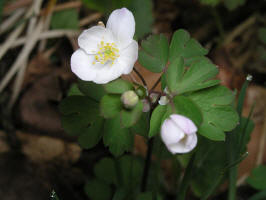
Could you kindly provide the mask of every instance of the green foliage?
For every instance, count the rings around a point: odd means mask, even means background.
[[[89,181],[88,181],[84,188],[85,192],[90,199],[95,200],[110,200],[111,198],[112,193],[111,188],[109,185],[102,181],[98,179],[94,179]]]
[[[119,114],[122,109],[122,103],[120,99],[120,95],[105,95],[101,100],[100,105],[101,113],[104,118],[112,118]]]
[[[78,95],[82,95],[81,91],[79,89],[77,84],[75,83],[73,84],[72,84],[69,90],[67,95],[69,96]]]
[[[90,124],[90,126],[85,128],[82,130],[82,134],[79,136],[78,141],[81,147],[87,149],[93,148],[94,146],[98,144],[98,143],[102,137],[103,133],[103,127],[104,121],[102,118],[95,116],[96,120]]]
[[[150,192],[146,192],[144,193],[140,193],[137,198],[137,200],[152,200],[153,198],[152,197],[152,193]]]
[[[195,59],[195,58],[203,56],[207,54],[209,52],[201,46],[195,39],[191,38],[188,32],[182,29],[180,29],[176,31],[175,32],[172,38],[170,46],[169,57],[170,62],[174,61],[176,58],[180,56],[184,58],[185,59],[185,63],[189,63]]]
[[[233,10],[240,6],[245,4],[246,0],[224,0],[224,3],[227,9],[229,10]]]
[[[1,0],[0,3],[0,24],[2,20],[2,13],[4,6],[6,2],[6,0]]]
[[[261,165],[252,170],[251,175],[247,178],[246,182],[250,185],[254,188],[258,190],[265,190],[266,188],[266,166]]]
[[[140,118],[139,116],[139,120],[131,127],[131,131],[134,133],[138,134],[144,137],[147,137],[149,130],[149,122],[150,124],[149,113],[147,112],[142,112]]]
[[[215,77],[218,73],[218,68],[207,59],[205,58],[200,59],[198,62],[194,62],[185,72],[185,69],[184,62],[182,57],[176,58],[169,67],[166,73],[166,79],[167,85],[172,93],[177,94],[181,94],[186,92],[190,92],[202,89],[216,85],[221,81],[218,80],[210,80],[210,79]]]
[[[200,0],[201,3],[205,5],[215,6],[219,4],[221,1],[222,0]]]
[[[163,35],[152,35],[147,38],[147,40],[142,41],[141,46],[142,44],[142,48],[139,52],[139,61],[141,65],[150,71],[158,73],[161,72],[164,68],[167,62],[168,58],[168,48],[169,50],[167,38]]]
[[[132,148],[134,141],[134,135],[126,128],[122,128],[121,125],[120,121],[120,117],[119,115],[114,118],[106,120],[105,124],[104,125],[104,134],[103,139],[105,146],[108,146],[110,151],[114,156],[118,156],[122,155],[125,151],[130,151]]]
[[[83,96],[77,95],[79,96],[70,96],[66,98],[60,103],[59,108],[60,111],[62,115],[62,125],[65,131],[70,134],[73,135],[77,135],[81,134],[84,130],[91,123],[95,121],[95,116],[97,116],[99,112],[99,107],[98,103],[97,103],[89,98],[90,97]]]
[[[116,171],[116,167],[117,167],[114,159],[110,158],[103,158],[95,164],[94,169],[94,173],[97,178],[100,179],[109,184],[113,184],[118,185],[119,183],[118,177]]]
[[[132,83],[129,82],[122,79],[117,79],[115,80],[110,82],[104,85],[104,89],[105,89],[107,93],[114,94],[121,94],[129,90],[130,90],[134,89]]]
[[[183,96],[175,96],[173,100],[173,102],[175,106],[175,113],[185,116],[192,120],[196,125],[198,127],[200,127],[201,124],[203,119],[201,110],[199,108],[192,100],[187,97]]]
[[[266,190],[262,190],[264,191],[261,191],[257,193],[248,199],[249,200],[265,200],[266,198]]]
[[[121,123],[122,127],[128,128],[131,127],[137,122],[141,115],[142,114],[143,104],[140,100],[135,107],[131,110],[129,110],[123,109],[121,112]]]
[[[54,29],[72,29],[76,30],[79,28],[79,24],[78,13],[76,9],[66,9],[68,10],[64,10],[56,12],[52,15],[51,22],[51,28]]]
[[[154,136],[160,132],[161,125],[163,116],[164,116],[167,109],[167,106],[159,105],[153,110],[152,115],[150,121],[150,126],[149,133],[149,137],[153,137]]]
[[[258,32],[258,36],[261,42],[265,44],[266,44],[266,27],[263,27],[259,29]]]
[[[104,89],[103,85],[94,83],[92,82],[79,80],[78,85],[80,91],[85,95],[89,97],[94,100],[99,102],[101,99],[106,93]]]
[[[216,86],[204,90],[195,92],[188,96],[198,105],[202,112],[203,117],[203,121],[198,131],[202,135],[212,140],[220,141],[225,140],[225,132],[230,131],[235,128],[238,122],[238,115],[237,113],[231,104],[232,104],[234,98],[234,94],[227,88],[223,86]]]
[[[55,191],[53,190],[51,193],[51,197],[50,195],[51,199],[52,200],[59,200],[59,199]]]
[[[224,172],[224,168],[227,162],[226,157],[226,144],[223,142],[217,142],[206,139],[203,137],[199,137],[199,141],[197,147],[195,162],[193,169],[193,178],[191,183],[192,189],[196,196],[201,197],[203,197],[211,187],[215,184],[216,180],[220,179],[220,176],[222,176]]]
[[[129,4],[129,9],[132,10],[133,13],[135,18],[136,24],[136,28],[135,37],[138,39],[142,38],[142,37],[151,32],[153,20],[152,7],[152,0],[132,0],[130,6]]]
[[[82,0],[85,5],[90,8],[93,9],[97,10],[105,14],[109,15],[113,10],[125,7],[131,10],[132,11],[135,18],[136,23],[136,27],[135,36],[137,39],[141,38],[152,31],[151,30],[153,21],[152,12],[152,0]]]

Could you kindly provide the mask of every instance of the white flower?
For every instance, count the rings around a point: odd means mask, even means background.
[[[81,79],[85,81],[92,81],[98,84],[105,84],[119,77],[123,74],[129,74],[132,70],[138,56],[138,44],[133,38],[135,30],[135,22],[133,14],[127,8],[122,8],[113,11],[109,17],[106,28],[103,26],[94,26],[82,32],[78,39],[78,44],[80,48],[74,52],[71,58],[71,66],[72,72],[76,74]]]
[[[196,131],[197,133],[197,128],[193,122],[188,118],[184,116],[176,114],[173,114],[163,122],[161,129],[161,136],[162,140],[165,144],[169,151],[174,154],[177,153],[186,153],[194,149],[197,143],[197,138]]]

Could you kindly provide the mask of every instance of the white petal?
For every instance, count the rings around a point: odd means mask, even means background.
[[[118,61],[119,65],[123,68],[122,73],[125,74],[129,74],[132,70],[136,61],[138,58],[138,44],[134,39],[131,44],[126,48],[122,50],[121,51],[120,55],[118,59]]]
[[[197,132],[197,128],[193,122],[193,121],[186,117],[181,115],[175,114],[173,114],[170,116],[173,121],[187,134],[189,134]]]
[[[194,134],[188,135],[187,136],[184,140],[182,140],[179,142],[175,144],[167,145],[168,150],[172,153],[174,154],[179,153],[187,153],[193,150],[195,147],[197,143],[197,137],[195,133]]]
[[[185,135],[183,131],[170,119],[172,118],[169,118],[164,121],[162,126],[161,129],[161,137],[163,141],[166,145],[167,147],[170,144],[174,144],[179,142]]]
[[[94,54],[97,53],[98,49],[98,46],[102,40],[103,41],[106,43],[108,42],[110,43],[114,42],[114,39],[112,34],[110,30],[105,28],[101,26],[94,26],[84,31],[83,31],[79,37],[78,39],[78,43],[79,47],[83,49],[86,53],[90,54]]]
[[[120,8],[122,9],[117,9],[112,12],[108,19],[106,27],[111,30],[114,36],[118,42],[122,49],[129,45],[132,41],[135,31],[135,20],[133,15],[132,12],[125,8]]]
[[[73,73],[77,75],[80,79],[87,81],[89,81],[93,80],[96,76],[96,72],[95,72],[94,68],[96,68],[96,65],[92,65],[93,59],[94,61],[94,56],[86,54],[82,49],[78,49],[72,54],[71,59],[71,69]]]

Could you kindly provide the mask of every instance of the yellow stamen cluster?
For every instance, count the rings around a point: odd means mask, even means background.
[[[98,46],[99,50],[95,56],[95,60],[93,62],[94,65],[97,62],[103,64],[104,64],[108,61],[111,61],[111,65],[113,64],[117,57],[118,59],[119,55],[119,51],[114,43],[106,43],[103,41],[102,40]]]

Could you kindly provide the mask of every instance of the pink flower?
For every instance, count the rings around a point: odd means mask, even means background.
[[[189,152],[194,149],[197,143],[197,138],[196,131],[197,133],[197,128],[193,122],[188,118],[184,116],[176,114],[173,114],[163,122],[161,129],[161,137],[167,148],[170,152],[174,154],[179,153],[185,153]]]

